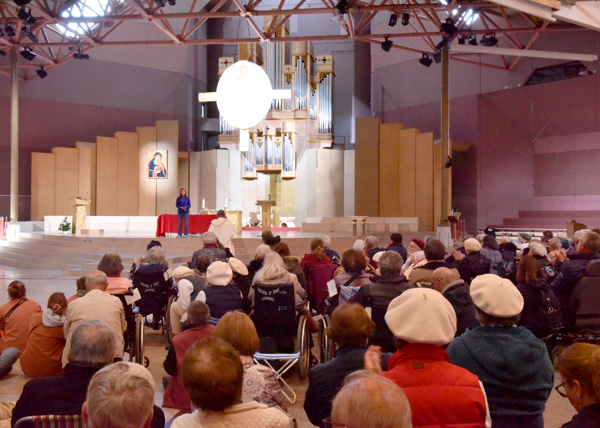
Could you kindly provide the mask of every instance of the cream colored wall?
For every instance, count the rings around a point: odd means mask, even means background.
[[[229,151],[224,149],[216,150],[216,160],[217,164],[216,169],[216,176],[215,203],[210,207],[217,209],[224,209],[225,203],[225,198],[229,199],[230,191],[230,186],[234,184],[230,182],[230,172]]]
[[[33,152],[32,157],[31,198],[32,196],[31,207],[31,220],[36,221],[43,220],[44,215],[54,215],[55,211],[55,180],[56,174],[55,157],[54,153],[37,153]]]
[[[415,186],[416,208],[416,214],[419,219],[419,230],[431,231],[435,230],[434,219],[434,156],[433,133],[421,133],[416,136],[416,179]]]
[[[165,121],[156,121],[157,138],[156,145],[156,149],[163,150],[168,150],[168,179],[155,179],[157,196],[156,215],[167,213],[176,213],[176,199],[179,193],[178,180],[178,146],[179,142],[178,138],[178,121]]]
[[[379,148],[380,152],[379,163],[379,216],[386,217],[390,217],[397,216],[400,209],[400,201],[398,196],[401,190],[408,191],[402,187],[407,183],[399,179],[400,147],[400,132],[402,129],[402,124],[380,124],[380,144]]]
[[[379,176],[378,172],[379,162],[379,118],[357,118],[355,124],[356,133],[355,164],[355,215],[375,216],[379,216]]]
[[[185,188],[188,192],[189,197],[189,170],[190,166],[189,153],[187,152],[179,152],[178,169],[178,189]],[[189,212],[195,212],[194,210]],[[178,192],[179,195],[179,189]]]
[[[79,154],[79,169],[78,192],[78,196],[92,201],[88,207],[88,215],[96,215],[96,144],[94,143],[77,142],[76,144]]]
[[[335,150],[317,149],[316,176],[316,215],[325,217],[330,216],[343,216],[343,207],[344,193],[343,189],[344,181],[344,170],[343,151],[339,150]]]
[[[156,215],[156,194],[157,180],[147,178],[149,174],[147,166],[148,162],[148,150],[156,150],[156,127],[139,127],[135,129],[138,134],[139,143],[138,164],[140,166],[138,172],[138,213],[142,216],[152,216]]]
[[[58,148],[53,148],[52,152],[55,156],[55,211],[55,215],[67,216],[72,214],[74,204],[73,199],[78,196],[79,186],[78,182],[79,178],[79,154],[77,148],[68,148],[60,147]]]
[[[189,185],[188,192],[191,204],[190,213],[198,213],[201,207],[200,187],[202,179],[201,160],[201,156],[203,152],[189,152]]]
[[[355,212],[355,150],[343,150],[344,158],[344,216],[353,216]]]
[[[134,132],[116,132],[115,136],[118,146],[118,173],[117,196],[118,200],[117,211],[118,215],[123,216],[138,215],[139,211],[139,188],[138,184],[139,160],[139,135]]]
[[[118,172],[119,168],[118,155],[118,146],[117,139],[112,137],[97,137],[97,161],[96,192],[97,198],[96,213],[99,216],[114,216],[118,215]]]

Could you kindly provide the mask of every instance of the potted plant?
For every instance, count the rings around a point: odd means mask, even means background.
[[[63,234],[68,234],[71,228],[71,224],[72,223],[68,222],[67,217],[64,217],[63,221],[61,223],[58,228],[59,230],[63,232]]]

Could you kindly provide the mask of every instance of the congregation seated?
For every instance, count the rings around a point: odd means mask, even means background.
[[[13,410],[11,423],[13,427],[19,419],[28,416],[51,414],[65,415],[80,414],[82,406],[85,401],[89,382],[94,374],[103,367],[112,363],[115,355],[115,346],[117,337],[111,327],[100,321],[95,320],[82,323],[72,334],[71,345],[68,355],[68,362],[62,375],[56,376],[35,378],[26,383],[20,396]],[[165,423],[164,413],[155,405],[151,428],[163,428]]]
[[[455,337],[462,335],[468,328],[479,326],[472,300],[469,293],[469,285],[465,283],[462,279],[458,278],[454,270],[444,267],[440,267],[433,272],[431,280],[433,289],[441,293],[450,303],[454,309],[457,320],[457,327]]]
[[[172,335],[178,335],[182,330],[183,319],[191,302],[195,300],[198,295],[206,286],[206,278],[204,272],[204,276],[197,275],[195,271],[185,266],[179,266],[173,272],[173,279],[175,280],[177,288],[177,295],[171,304],[169,313],[171,325]],[[206,272],[211,263],[211,259],[207,256],[203,255],[196,259],[197,270]]]
[[[464,241],[464,247],[466,255],[456,250],[453,253],[455,260],[453,267],[457,269],[461,277],[467,284],[471,283],[472,279],[479,275],[490,273],[491,264],[489,260],[481,254],[482,245],[474,238],[469,238]]]
[[[517,325],[524,303],[523,297],[517,288],[507,279],[491,274],[477,276],[471,283],[470,294],[476,309],[477,316],[481,325],[466,332],[452,341],[447,349],[451,362],[468,370],[479,377],[485,388],[494,428],[512,428],[516,426],[525,426],[533,428],[543,427],[543,414],[546,402],[553,386],[553,370],[545,344],[524,327]]]
[[[394,382],[365,370],[361,370],[348,376],[332,404],[332,410],[331,425],[336,426],[344,426],[348,428],[412,428],[412,417],[410,405],[404,392]],[[365,401],[365,397],[370,398]]]
[[[243,383],[241,401],[246,402],[254,401],[271,406],[278,406],[286,411],[284,397],[276,373],[272,368],[259,364],[254,364],[253,355],[260,349],[260,341],[254,323],[246,314],[239,312],[229,312],[222,317],[218,323],[214,332],[214,336],[230,344],[239,354],[243,367]]]
[[[408,253],[406,248],[402,245],[403,237],[402,233],[391,233],[390,239],[390,243],[386,249],[386,251],[395,251],[399,253],[402,257],[403,261],[406,261],[408,257]]]
[[[507,236],[500,237],[498,249],[502,256],[502,261],[505,269],[510,269],[515,260],[517,252],[517,246],[512,242],[511,238]]]
[[[308,280],[309,275],[308,270],[310,265],[327,264],[331,264],[331,259],[327,255],[324,249],[324,244],[322,238],[313,238],[310,243],[310,247],[311,253],[305,254],[300,263],[300,265],[305,274]]]
[[[566,250],[563,248],[561,240],[557,237],[554,237],[549,240],[548,245],[549,250],[548,255],[548,259],[551,263],[555,270],[558,272],[560,271],[560,267],[567,259]]]
[[[271,252],[271,247],[266,244],[260,244],[256,249],[254,258],[250,262],[248,266],[248,281],[252,282],[255,274],[262,268],[264,261],[265,256]]]
[[[72,296],[67,299],[67,304],[70,303],[80,297],[84,296],[87,292],[85,284],[86,278],[87,277],[83,276],[76,279],[76,294]]]
[[[118,362],[103,368],[96,372],[89,383],[86,400],[83,405],[81,411],[83,421],[86,427],[91,428],[151,428],[154,414],[154,381],[150,372],[144,366],[134,363]]]
[[[292,256],[288,245],[282,242],[281,242],[274,247],[273,251],[279,254],[282,258],[284,262],[286,269],[291,273],[296,275],[298,280],[303,288],[306,289],[307,283],[305,274],[303,270],[300,266],[300,262],[298,258]]]
[[[368,259],[368,263],[374,267],[378,267],[378,263],[372,258],[379,252],[385,251],[384,248],[379,247],[379,241],[377,237],[372,235],[366,237],[364,241],[365,245],[364,251],[365,255]]]
[[[337,274],[334,278],[337,286],[340,290],[340,303],[346,303],[351,297],[355,295],[359,288],[365,285],[370,284],[372,275],[366,272],[367,264],[365,256],[354,249],[351,249],[344,252],[342,256],[342,265],[343,271]]]
[[[25,285],[20,281],[13,281],[8,285],[7,290],[9,301],[0,307],[0,331],[3,332],[0,338],[0,348],[3,352],[11,348],[16,348],[19,353],[24,352],[29,335],[29,326],[31,318],[36,314],[41,313],[41,306],[36,302],[27,298]],[[0,369],[0,375],[7,368],[3,366]],[[6,355],[10,354],[14,351],[8,351]]]
[[[568,259],[562,265],[559,273],[552,283],[552,287],[559,298],[568,299],[573,288],[585,274],[585,268],[590,260],[594,260],[600,258],[600,235],[594,232],[589,231],[579,235],[580,239],[577,241],[576,254],[569,254]]]
[[[20,356],[20,365],[25,375],[31,378],[49,376],[56,376],[62,373],[62,356],[66,341],[63,328],[67,306],[67,300],[64,294],[59,291],[50,295],[47,303],[47,307],[40,313],[36,313],[31,319],[29,327],[29,337],[25,349]]]
[[[332,263],[334,263],[338,265],[340,264],[340,257],[337,251],[334,250],[330,248],[331,244],[331,237],[328,235],[323,235],[322,234],[321,239],[323,242],[323,248],[328,257],[330,258]]]
[[[426,288],[414,288],[404,292],[390,303],[385,318],[386,322],[396,338],[397,350],[387,361],[387,371],[381,372],[381,350],[377,347],[371,346],[365,354],[365,368],[391,380],[402,389],[409,401],[412,413],[413,427],[450,426],[491,427],[485,393],[476,375],[463,368],[449,362],[448,353],[442,348],[453,340],[456,330],[456,318],[454,310],[448,301],[437,291]]]
[[[171,377],[165,390],[163,401],[163,407],[175,408],[183,410],[187,412],[191,412],[191,403],[190,398],[183,384],[182,375],[182,367],[184,355],[191,346],[197,341],[213,335],[216,328],[209,323],[210,315],[210,310],[206,303],[199,301],[192,301],[187,308],[187,319],[190,327],[173,337],[173,343],[169,346],[169,350],[166,358],[163,364],[164,369]]]
[[[446,249],[444,244],[440,241],[436,239],[431,239],[425,246],[423,251],[427,262],[423,265],[412,270],[408,279],[411,283],[431,288],[432,279],[431,279],[433,271],[441,267],[445,267],[454,270],[458,279],[459,275],[457,270],[452,268],[452,266],[444,260],[446,255]]]
[[[337,347],[335,358],[325,363],[319,364],[311,368],[308,375],[309,382],[304,403],[304,409],[311,423],[318,426],[323,427],[323,420],[331,416],[332,404],[333,399],[341,388],[345,377],[352,372],[363,369],[364,363],[364,355],[367,349],[367,341],[375,329],[375,325],[361,305],[357,304],[347,304],[337,307],[333,312],[331,318],[331,324],[327,331],[327,335],[332,339]]]
[[[407,256],[404,263],[402,271],[403,274],[408,277],[410,275],[410,271],[421,261],[425,260],[425,256],[423,251],[425,244],[425,242],[417,238],[412,238],[407,251]]]
[[[296,275],[287,271],[283,260],[279,254],[275,252],[270,252],[265,257],[263,267],[254,275],[253,285],[249,293],[249,299],[254,307],[254,303],[255,289],[254,285],[259,285],[268,288],[275,288],[282,285],[290,284],[293,286],[296,306],[298,308],[303,304],[305,297],[305,292],[298,280]]]
[[[573,417],[571,421],[564,424],[561,428],[586,428],[600,426],[600,346],[587,343],[575,343],[564,350],[555,360],[554,367],[560,376],[560,384],[555,388],[562,397],[566,397],[578,413]]]
[[[225,262],[219,261],[215,261],[208,267],[206,279],[207,281],[206,288],[200,291],[196,299],[207,304],[210,310],[212,320],[215,324],[225,314],[230,311],[243,311],[244,308],[242,294],[240,290],[232,283],[233,272],[229,265]]]
[[[107,289],[105,291],[110,294],[123,294],[128,292],[133,285],[129,279],[121,277],[121,274],[124,268],[121,258],[118,254],[108,253],[103,256],[97,267],[98,270],[103,272],[107,275],[108,283]]]
[[[524,232],[522,232],[518,234],[517,253],[517,258],[521,258],[523,256],[527,255],[527,254],[529,250],[529,244],[533,237],[529,234]]]
[[[226,251],[218,247],[218,240],[216,234],[213,232],[208,231],[202,235],[203,248],[199,249],[194,252],[189,266],[194,268],[195,264],[196,258],[202,255],[206,255],[211,257],[212,261],[221,261],[226,262],[228,258]]]
[[[499,245],[495,237],[489,234],[484,234],[481,241],[482,248],[481,251],[481,255],[487,258],[491,262],[492,266],[502,264],[503,260],[502,258],[502,254],[499,250]]]
[[[192,402],[196,408],[193,413],[179,416],[172,423],[172,428],[226,427],[233,428],[244,428],[252,426],[267,428],[291,428],[292,422],[284,413],[277,409],[255,401],[241,403],[244,379],[243,365],[237,352],[229,343],[214,337],[209,337],[196,342],[185,355],[182,368],[184,383]]]
[[[376,325],[375,330],[369,340],[369,344],[380,346],[384,352],[395,352],[394,338],[386,323],[384,318],[389,304],[392,300],[408,289],[413,287],[400,272],[402,268],[403,262],[402,258],[397,252],[388,250],[383,253],[379,260],[379,268],[381,275],[372,277],[369,283],[359,288],[357,292],[349,301],[349,303],[357,303],[365,307],[371,308],[371,317]]]

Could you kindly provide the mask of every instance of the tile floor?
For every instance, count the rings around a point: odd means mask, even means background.
[[[63,278],[59,270],[39,270],[8,267],[0,265],[0,303],[3,303],[7,285],[13,280],[19,279],[26,285],[29,297],[44,306],[49,295],[54,292],[61,291],[68,297],[75,293],[75,278]],[[146,328],[146,354],[150,360],[149,368],[153,375],[156,382],[156,392],[155,401],[157,405],[161,405],[163,396],[162,377],[166,375],[162,366],[166,353],[165,347],[167,343],[166,338],[159,332]],[[545,420],[545,426],[549,428],[556,428],[569,421],[575,412],[566,398],[562,398],[553,390],[547,403],[544,416]],[[18,399],[23,386],[29,379],[23,375],[18,362],[11,373],[5,378],[0,381],[0,401],[13,401]],[[301,381],[295,376],[290,382],[298,394],[298,402],[289,408],[290,413],[297,419],[300,428],[308,428],[313,426],[307,419],[302,407],[308,380]],[[164,409],[167,419],[176,413],[173,409]]]

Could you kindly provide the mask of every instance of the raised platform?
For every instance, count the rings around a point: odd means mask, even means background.
[[[529,211],[518,211],[518,218],[503,218],[503,226],[509,228],[533,228],[565,229],[567,224],[573,220],[586,225],[590,229],[600,227],[600,211],[596,210],[533,210]]]

